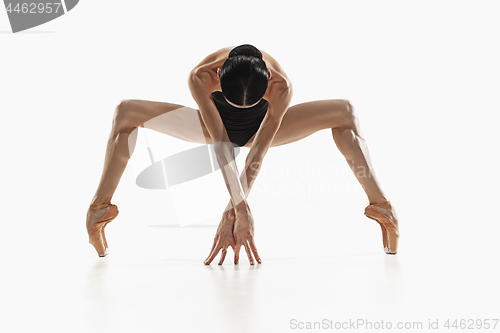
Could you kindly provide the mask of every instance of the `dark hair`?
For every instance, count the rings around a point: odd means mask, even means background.
[[[266,65],[262,58],[262,54],[258,49],[253,46],[248,44],[244,44],[234,48],[230,52],[228,58],[224,63],[220,72],[220,82],[222,91],[227,100],[237,105],[244,106],[252,105],[258,102],[264,95],[267,89],[269,76]]]

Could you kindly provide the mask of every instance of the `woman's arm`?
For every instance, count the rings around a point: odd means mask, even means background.
[[[211,98],[211,93],[214,84],[213,73],[211,72],[214,68],[210,66],[203,66],[193,70],[190,75],[189,82],[189,86],[192,94],[199,107],[201,116],[214,143],[214,150],[227,187],[231,197],[231,203],[234,208],[234,216],[231,217],[231,223],[224,223],[219,226],[211,253],[204,263],[208,266],[222,248],[222,255],[220,265],[224,260],[228,246],[232,247],[235,253],[235,264],[239,263],[239,252],[242,245],[244,245],[251,264],[254,265],[250,250],[255,254],[256,259],[260,264],[260,258],[258,255],[253,239],[253,218],[247,202],[245,192],[242,187],[238,173],[234,152],[234,147],[228,136],[223,123]],[[247,226],[245,233],[238,233],[239,238],[233,237],[233,224]]]
[[[271,75],[266,92],[263,98],[269,102],[268,110],[262,124],[257,133],[254,139],[249,153],[247,159],[250,170],[254,169],[258,165],[257,170],[260,169],[260,165],[270,146],[285,114],[290,104],[293,93],[292,84],[285,72],[278,62],[268,54],[261,50],[265,62]]]
[[[261,167],[264,158],[280,126],[284,115],[289,105],[292,95],[292,91],[291,87],[286,80],[274,80],[268,87],[269,108],[263,121],[253,141],[252,146],[246,160],[241,182],[242,183],[245,197],[247,197]],[[262,263],[256,247],[254,239],[254,223],[253,218],[250,214],[247,219],[235,219],[233,231],[233,241],[235,253],[235,263],[239,263],[239,254],[241,245],[244,245],[248,258],[253,266],[252,251],[258,263]],[[212,249],[212,253],[207,260],[211,261],[217,253],[217,249]],[[223,262],[226,254],[223,248],[220,264]],[[228,217],[233,214],[231,209],[229,209]],[[224,219],[229,218],[224,215]]]
[[[217,84],[214,81],[214,68],[217,64],[204,64],[192,70],[190,74],[188,82],[191,93],[193,97],[198,104],[201,116],[214,143],[214,150],[222,173],[231,198],[232,205],[235,209],[236,214],[247,214],[249,209],[245,194],[238,176],[237,166],[235,162],[234,147],[228,136],[222,121],[211,99],[211,93]]]
[[[240,179],[246,197],[248,197],[250,191],[257,176],[265,156],[281,124],[281,122],[290,104],[293,94],[292,83],[279,63],[274,58],[264,51],[260,49],[267,67],[271,73],[269,84],[265,94],[263,98],[269,102],[269,107],[265,117],[254,139],[249,153],[247,156],[245,166]],[[226,211],[232,209],[231,200],[226,207]]]
[[[291,85],[286,75],[275,60],[263,52],[264,58],[271,73],[270,81],[264,98],[269,102],[269,107],[265,117],[253,141],[252,147],[246,160],[245,168],[239,180],[244,200],[244,209],[234,205],[235,200],[231,198],[218,229],[210,255],[205,261],[208,266],[221,249],[222,253],[219,264],[223,264],[228,245],[232,247],[235,253],[234,263],[239,263],[239,254],[241,246],[245,247],[250,262],[253,266],[252,251],[259,264],[261,260],[256,248],[253,235],[254,225],[253,219],[246,200],[260,168],[261,163],[279,128],[283,117],[290,103],[292,92]],[[202,62],[192,73],[195,77],[201,77],[207,74],[205,80],[206,86],[216,81],[220,91],[220,81],[216,80],[216,68],[222,66],[223,62],[217,63],[217,57],[207,57],[206,62]],[[213,114],[217,112],[214,105],[205,101],[207,110],[212,110]],[[196,91],[201,91],[193,86],[192,92],[195,99]],[[224,129],[223,139],[229,141],[227,134]],[[223,129],[222,122],[217,114],[220,125]],[[202,106],[199,102],[200,112],[202,111]],[[203,95],[199,101],[203,103]],[[225,54],[224,62],[228,54]],[[197,81],[193,79],[191,84]],[[231,144],[231,152],[234,152]],[[216,141],[214,137],[211,133],[212,138]],[[231,49],[226,49],[227,53]],[[217,89],[213,88],[210,92]],[[206,124],[208,129],[210,125]]]
[[[291,82],[278,73],[274,73],[269,83],[268,89],[265,96],[269,103],[269,107],[265,117],[254,139],[248,155],[247,156],[245,166],[240,179],[245,196],[247,198],[260,169],[264,158],[281,124],[283,118],[290,104],[293,93]],[[232,209],[232,204],[230,201],[225,210]]]

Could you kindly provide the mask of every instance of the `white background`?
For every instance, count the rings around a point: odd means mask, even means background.
[[[251,1],[83,1],[58,20],[12,35],[6,12],[0,10],[0,36],[1,208],[1,294],[2,330],[22,332],[51,327],[53,331],[200,331],[289,332],[291,318],[306,321],[358,319],[423,321],[426,328],[428,320],[498,318],[498,235],[498,122],[500,81],[499,8],[497,1]],[[105,230],[112,254],[98,259],[85,231],[85,215],[100,178],[114,108],[121,100],[130,98],[169,102],[197,108],[187,87],[187,73],[210,52],[247,42],[277,58],[294,84],[293,104],[322,99],[348,98],[356,109],[375,169],[384,190],[399,214],[401,238],[397,256],[383,254],[379,225],[361,214],[368,201],[332,140],[331,130],[320,131],[296,143],[270,149],[248,200],[256,222],[257,244],[264,264],[250,268],[243,252],[240,266],[233,266],[230,254],[223,266],[201,264],[211,248],[215,227],[181,228],[166,191],[137,188],[135,178],[149,158],[141,131],[136,149],[112,200],[120,208],[120,216]],[[155,159],[198,146],[149,131]],[[228,201],[228,194],[213,196],[208,186],[200,186],[190,205],[197,210],[203,197],[212,203],[206,217],[214,224]],[[225,188],[220,171],[209,178]],[[244,147],[238,160],[240,173],[248,149]]]

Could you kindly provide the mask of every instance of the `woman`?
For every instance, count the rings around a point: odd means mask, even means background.
[[[241,245],[245,248],[250,264],[262,263],[254,242],[254,221],[246,199],[255,180],[268,149],[300,140],[320,130],[331,129],[334,141],[348,163],[366,193],[369,203],[365,210],[365,215],[379,223],[382,230],[384,251],[388,254],[396,254],[399,236],[397,215],[376,180],[364,139],[360,135],[359,124],[349,100],[339,99],[309,102],[289,107],[292,94],[292,84],[278,62],[269,55],[251,45],[246,44],[236,47],[224,48],[208,56],[191,71],[188,82],[191,93],[199,107],[199,111],[176,104],[139,100],[124,100],[117,106],[107,147],[103,172],[98,188],[87,213],[87,228],[90,243],[94,246],[100,256],[106,256],[108,248],[104,232],[104,227],[118,215],[118,208],[110,202],[133,149],[138,127],[150,128],[186,141],[213,145],[221,171],[231,198],[219,225],[210,254],[204,262],[208,266],[221,251],[220,264],[224,262],[228,246],[234,250],[234,263],[238,264]],[[240,177],[234,159],[234,145],[250,148],[243,171]]]

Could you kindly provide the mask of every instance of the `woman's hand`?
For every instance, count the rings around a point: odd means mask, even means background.
[[[242,244],[245,248],[250,264],[254,266],[254,261],[253,256],[255,256],[255,260],[260,264],[262,262],[260,257],[257,251],[254,240],[254,223],[253,216],[249,210],[243,214],[237,214],[233,233],[235,242],[234,253],[235,251],[234,263],[237,264],[239,263],[239,254]]]
[[[255,245],[254,238],[254,221],[250,211],[239,214],[237,217],[233,208],[224,212],[218,228],[210,254],[204,263],[209,266],[222,249],[221,256],[218,264],[222,265],[226,256],[229,245],[233,250],[235,254],[234,261],[235,265],[239,263],[239,253],[242,245],[244,246],[248,256],[250,264],[254,265],[253,255],[258,263],[262,262]]]
[[[222,251],[220,260],[218,264],[221,265],[224,261],[227,252],[227,248],[231,246],[234,252],[235,248],[235,241],[233,235],[233,230],[235,222],[235,213],[234,208],[232,208],[224,212],[222,219],[218,227],[211,252],[207,259],[203,262],[207,265],[211,265],[210,264],[217,255],[222,248]]]

